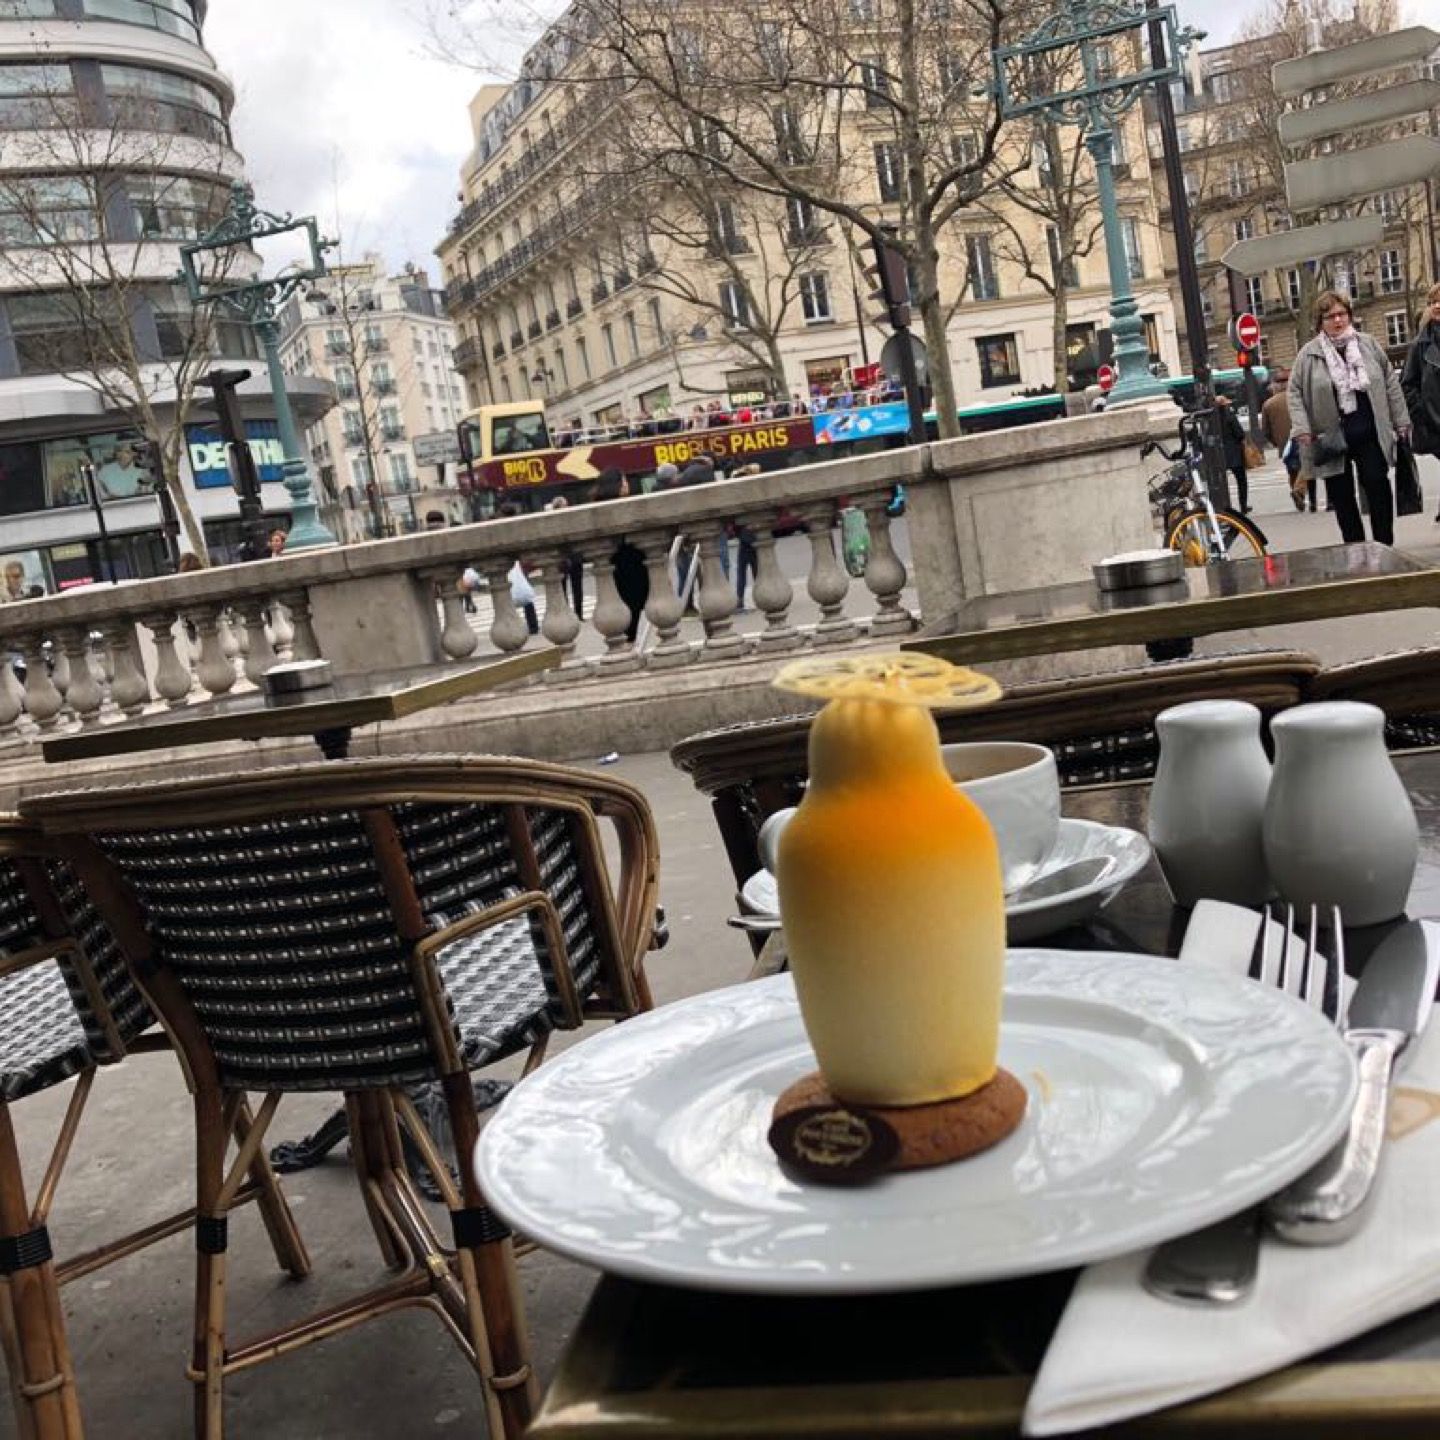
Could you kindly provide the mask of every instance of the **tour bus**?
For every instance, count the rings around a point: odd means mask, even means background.
[[[636,490],[648,487],[660,466],[669,463],[681,470],[700,455],[708,455],[723,472],[755,462],[767,471],[907,445],[909,410],[902,398],[872,403],[837,404],[800,413],[787,402],[737,409],[727,422],[689,430],[679,418],[646,419],[628,426],[597,427],[577,432],[555,429],[539,399],[483,405],[467,415],[457,428],[464,467],[463,485],[475,496],[478,511],[489,514],[502,502],[514,503],[522,510],[537,510],[557,496],[584,500],[601,472],[614,467],[628,477]],[[1052,393],[1001,399],[956,411],[962,435],[1063,418],[1067,397]],[[1219,391],[1243,399],[1243,371],[1215,371],[1213,381]],[[1179,405],[1193,399],[1193,384],[1187,375],[1166,381]],[[929,439],[937,435],[934,412],[925,415]],[[1257,366],[1256,375],[1263,387],[1268,374]]]

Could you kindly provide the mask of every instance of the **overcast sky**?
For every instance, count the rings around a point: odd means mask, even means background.
[[[467,101],[486,77],[429,55],[423,20],[425,0],[210,0],[206,43],[238,88],[233,127],[262,207],[318,215],[327,231],[342,230],[348,259],[367,249],[380,249],[395,270],[411,259],[438,277],[439,265],[432,252],[456,208],[459,169],[470,147]],[[1223,43],[1253,5],[1239,0],[1180,0],[1181,21],[1208,29],[1208,44]]]

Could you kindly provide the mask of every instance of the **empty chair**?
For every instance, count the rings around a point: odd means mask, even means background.
[[[113,1064],[136,1050],[169,1050],[163,1033],[142,1034],[155,1023],[111,935],[69,870],[33,828],[11,817],[0,817],[0,1292],[0,1326],[20,1435],[52,1440],[77,1440],[82,1434],[81,1414],[58,1286],[191,1225],[194,1211],[170,1217],[78,1256],[55,1262],[47,1223],[99,1066]],[[33,1194],[27,1189],[16,1142],[12,1105],[77,1076],[45,1175]],[[282,1266],[298,1279],[309,1272],[308,1257],[267,1160],[257,1153],[247,1165],[251,1180],[236,1199],[262,1198],[266,1223]],[[231,1128],[241,1136],[249,1132],[250,1112],[244,1107],[230,1116]],[[122,1185],[115,1198],[119,1209],[128,1198]]]
[[[198,1268],[191,1377],[196,1385],[196,1436],[221,1438],[226,1374],[406,1305],[437,1312],[481,1376],[492,1434],[519,1436],[537,1397],[508,1231],[484,1202],[470,1160],[479,1129],[469,1071],[519,1051],[537,1064],[552,1029],[631,1015],[651,1003],[642,963],[656,936],[657,840],[644,796],[620,780],[526,760],[414,758],[319,765],[38,799],[25,807],[73,866],[182,1053],[194,1091],[197,1149]],[[382,1253],[400,1277],[353,1300],[241,1344],[228,1342],[225,1317],[226,1224],[241,1165],[255,1155],[284,1093],[342,1091],[350,1123],[352,1160]],[[403,1165],[402,1126],[424,1153],[450,1213],[452,1253],[435,1234]],[[460,1161],[458,1187],[416,1112],[406,1087],[438,1081]],[[251,1090],[264,1093],[245,1150],[225,1169],[226,1121]],[[612,882],[599,822],[613,823],[620,871]]]

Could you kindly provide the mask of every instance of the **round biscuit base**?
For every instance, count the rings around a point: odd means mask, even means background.
[[[833,1104],[878,1116],[892,1128],[899,1139],[899,1152],[890,1168],[911,1170],[963,1160],[998,1143],[1016,1129],[1024,1115],[1028,1097],[1024,1086],[1008,1071],[999,1067],[991,1081],[977,1090],[956,1099],[911,1106],[849,1106],[835,1099],[818,1071],[809,1073],[788,1087],[776,1100],[772,1114],[773,1122],[800,1108]]]

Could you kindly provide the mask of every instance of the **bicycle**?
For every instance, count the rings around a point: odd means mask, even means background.
[[[1148,494],[1152,509],[1160,520],[1167,548],[1180,552],[1189,568],[1238,559],[1261,558],[1267,554],[1268,540],[1258,525],[1236,511],[1214,508],[1201,470],[1197,418],[1215,411],[1199,410],[1182,415],[1178,428],[1180,448],[1171,452],[1158,440],[1147,440],[1141,449],[1142,458],[1158,451],[1171,465],[1148,481]]]

